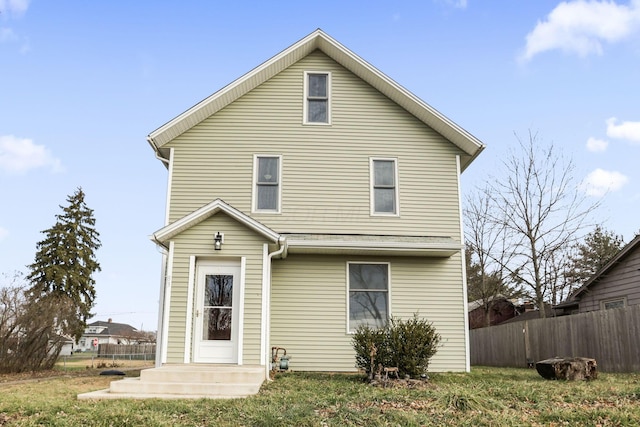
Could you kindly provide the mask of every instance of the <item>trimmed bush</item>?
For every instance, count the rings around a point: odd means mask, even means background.
[[[356,366],[366,371],[372,379],[379,366],[388,367],[397,367],[401,376],[408,375],[415,378],[419,377],[427,371],[430,359],[434,356],[440,343],[441,338],[431,323],[424,319],[419,318],[416,313],[412,318],[405,320],[397,318],[391,318],[385,327],[375,329],[362,325],[357,328],[352,338],[352,342],[356,355]]]

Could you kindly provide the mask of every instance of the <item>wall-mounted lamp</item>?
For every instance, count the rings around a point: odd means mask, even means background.
[[[218,231],[214,237],[214,249],[217,251],[221,250],[221,249],[223,242],[224,235],[219,232]]]

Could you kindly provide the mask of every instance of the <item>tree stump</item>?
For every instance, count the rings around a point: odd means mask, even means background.
[[[591,380],[597,378],[597,364],[595,359],[581,357],[567,358],[561,358],[557,357],[540,361],[536,363],[536,370],[543,378],[548,379],[579,380]]]

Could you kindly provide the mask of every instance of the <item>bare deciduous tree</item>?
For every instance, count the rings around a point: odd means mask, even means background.
[[[16,373],[28,371],[33,371],[52,368],[56,361],[62,347],[68,339],[60,333],[60,319],[74,313],[74,307],[71,300],[67,298],[54,296],[40,300],[37,304],[32,304],[23,282],[21,273],[17,273],[11,278],[9,286],[0,287],[0,372],[9,372]]]
[[[490,252],[490,258],[500,264],[515,282],[527,288],[534,298],[542,316],[545,317],[544,302],[553,299],[563,285],[562,272],[568,248],[580,237],[582,231],[588,224],[591,213],[598,207],[600,203],[588,204],[573,179],[575,166],[571,160],[563,157],[552,144],[546,145],[531,131],[526,142],[517,137],[519,151],[512,151],[503,162],[503,179],[492,179],[487,188],[481,191],[492,209],[487,209],[488,220],[505,239],[504,254],[501,250]]]
[[[511,285],[509,278],[505,276],[505,270],[503,266],[507,264],[510,256],[507,250],[506,242],[508,241],[507,230],[500,222],[496,222],[495,219],[499,213],[494,207],[492,199],[488,197],[489,191],[486,190],[466,198],[464,214],[466,249],[468,297],[470,301],[481,301],[484,314],[485,326],[489,326],[491,310],[494,302],[499,295],[508,298],[518,296],[522,293],[518,288]]]

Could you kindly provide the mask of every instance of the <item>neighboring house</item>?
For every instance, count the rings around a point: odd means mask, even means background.
[[[481,299],[468,303],[469,329],[473,329],[497,325],[520,314],[518,303],[501,295],[494,297],[489,300],[489,324],[487,324],[487,320],[484,300]]]
[[[598,271],[582,286],[576,290],[563,302],[554,307],[559,314],[570,314],[618,308],[640,304],[640,235],[638,235],[605,265]]]
[[[484,144],[320,30],[316,31],[149,134],[148,140],[158,158],[168,169],[166,224],[151,237],[164,251],[156,371],[218,369],[221,363],[239,370],[254,366],[267,379],[274,347],[286,349],[291,369],[298,371],[356,371],[351,333],[360,325],[382,326],[390,316],[409,318],[415,314],[428,319],[442,336],[442,344],[429,367],[432,371],[469,371],[464,250],[461,215],[460,174],[484,148]],[[119,393],[124,387],[112,382],[111,393]]]
[[[76,346],[74,351],[97,351],[99,344],[136,344],[143,338],[137,329],[127,324],[117,323],[112,322],[112,318],[107,321],[97,321],[87,325],[84,332]]]

